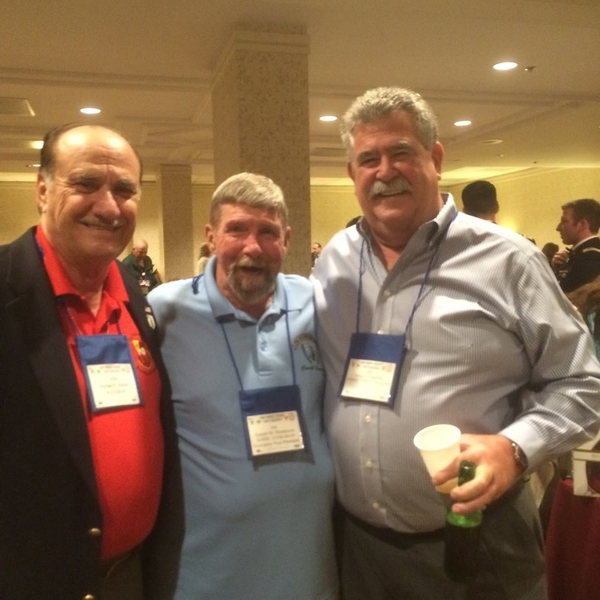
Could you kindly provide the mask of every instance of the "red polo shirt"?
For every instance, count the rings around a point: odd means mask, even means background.
[[[111,264],[105,281],[100,309],[95,317],[89,309],[85,298],[77,292],[39,226],[35,235],[43,251],[43,262],[57,298],[62,298],[57,304],[77,378],[87,422],[101,509],[103,517],[101,554],[103,560],[111,559],[133,548],[145,540],[152,528],[157,514],[162,482],[164,451],[160,412],[161,383],[156,365],[127,308],[128,295],[115,262]],[[129,340],[143,400],[143,406],[118,409],[96,414],[92,413],[74,335],[98,335],[123,333]]]

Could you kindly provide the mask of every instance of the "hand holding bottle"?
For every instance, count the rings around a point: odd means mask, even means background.
[[[454,502],[453,511],[458,514],[467,514],[482,509],[496,500],[512,487],[522,473],[515,460],[511,441],[502,435],[485,435],[463,434],[461,438],[461,452],[459,456],[451,465],[435,474],[432,478],[433,485],[440,485],[452,478],[456,477],[460,462],[464,460],[470,460],[478,466],[475,478],[466,485],[455,487],[451,492],[451,497]]]

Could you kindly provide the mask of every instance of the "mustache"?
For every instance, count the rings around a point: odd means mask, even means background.
[[[369,200],[378,195],[387,194],[385,195],[400,193],[407,191],[412,193],[412,185],[403,177],[400,176],[389,182],[375,181],[369,190]]]
[[[263,269],[268,266],[265,260],[261,259],[253,259],[249,257],[242,257],[234,263],[233,267],[234,269],[243,268],[254,268]]]

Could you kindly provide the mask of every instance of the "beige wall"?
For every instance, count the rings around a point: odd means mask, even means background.
[[[532,169],[520,174],[489,179],[497,188],[500,211],[497,216],[497,223],[534,239],[540,249],[546,242],[555,242],[562,248],[562,243],[556,228],[561,216],[561,205],[569,201],[581,198],[593,198],[600,201],[600,169],[538,169]],[[453,194],[458,206],[463,207],[460,198],[464,185],[448,188]]]
[[[349,179],[349,184],[345,186],[312,186],[311,191],[311,208],[312,240],[306,240],[308,253],[313,242],[319,242],[324,246],[336,232],[344,228],[351,219],[361,214],[361,210],[354,194],[354,190]]]
[[[6,183],[0,184],[0,244],[2,244],[10,242],[23,233],[28,228],[36,224],[39,219],[35,198],[35,183]]]
[[[551,240],[561,245],[560,238],[555,230],[561,213],[560,205],[576,198],[591,197],[600,201],[600,169],[579,169],[557,170],[532,169],[521,174],[490,179],[497,188],[500,207],[497,222],[536,240],[538,247]],[[328,242],[334,233],[344,228],[348,220],[361,213],[351,185],[334,187],[314,185],[311,189],[311,212],[312,232],[310,240],[292,236],[292,244],[302,244],[308,255],[313,242],[317,241],[324,245]],[[35,183],[0,183],[0,243],[8,243],[39,221],[35,201]],[[149,245],[149,254],[161,272],[164,272],[160,211],[160,192],[156,183],[144,183],[135,235],[146,239]],[[209,206],[213,188],[208,185],[193,185],[193,199],[194,259],[198,254],[199,246],[204,240],[204,227],[208,220]],[[460,195],[464,185],[444,187],[453,194],[460,209]]]

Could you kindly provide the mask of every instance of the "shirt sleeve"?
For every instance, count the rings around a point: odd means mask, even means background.
[[[523,397],[523,413],[501,433],[521,445],[527,455],[532,471],[543,462],[570,450],[596,435],[600,425],[600,366],[595,355],[593,343],[587,327],[573,306],[559,288],[549,268],[542,260],[543,256],[535,253],[525,264],[515,289],[515,307],[518,315],[520,331],[532,369],[530,383]]]

